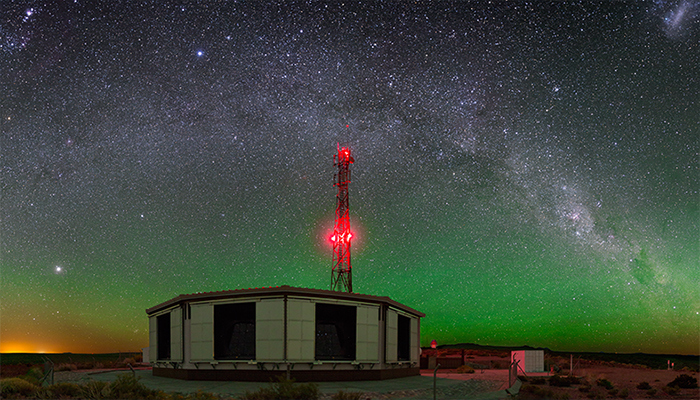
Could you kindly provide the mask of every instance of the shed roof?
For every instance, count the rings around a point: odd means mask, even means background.
[[[145,311],[149,315],[169,307],[182,303],[186,303],[194,301],[200,301],[228,299],[257,296],[268,296],[291,295],[341,300],[358,301],[374,303],[383,303],[394,307],[419,317],[425,317],[425,314],[393,300],[386,296],[376,296],[364,294],[306,288],[292,287],[284,284],[284,286],[241,289],[223,291],[205,292],[189,294],[182,294],[148,309]]]

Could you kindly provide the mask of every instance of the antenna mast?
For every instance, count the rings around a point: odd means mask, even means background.
[[[333,263],[331,285],[331,290],[339,291],[352,292],[351,262],[350,255],[350,243],[352,236],[350,229],[349,215],[348,186],[350,182],[350,171],[349,166],[355,161],[348,147],[342,147],[338,144],[337,148],[338,152],[334,157],[334,167],[337,166],[338,170],[334,177],[334,186],[338,186],[338,192],[336,197],[337,205],[335,215],[335,225],[333,234],[331,238],[333,245]]]

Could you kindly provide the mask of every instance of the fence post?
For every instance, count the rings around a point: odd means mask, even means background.
[[[435,367],[434,371],[434,375],[433,390],[433,400],[436,400],[436,373],[440,366],[439,362]]]

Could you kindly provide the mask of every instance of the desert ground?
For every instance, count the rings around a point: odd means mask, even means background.
[[[440,352],[434,355],[446,365],[455,366],[464,361],[472,367],[428,369],[421,369],[421,375],[431,378],[435,372],[438,378],[453,381],[466,381],[459,384],[444,384],[437,397],[444,400],[480,398],[486,394],[504,393],[502,397],[492,396],[488,398],[548,399],[700,399],[700,388],[677,388],[669,385],[681,375],[696,382],[700,379],[697,362],[694,357],[686,357],[682,368],[672,370],[653,368],[645,365],[596,360],[575,359],[572,374],[575,378],[569,379],[570,358],[566,357],[546,356],[545,361],[547,372],[530,373],[520,371],[518,375],[522,384],[510,389],[520,389],[516,397],[508,396],[504,390],[509,388],[508,353],[498,352],[461,350]],[[131,371],[124,360],[131,361],[139,374],[150,374],[149,365],[140,363],[140,359],[126,359],[113,362],[71,363],[56,364],[54,382],[83,382],[96,379],[101,380],[107,379],[110,373]],[[367,386],[363,399],[432,399],[432,391],[428,389],[406,390],[399,388],[377,392]],[[39,367],[43,366],[29,363],[3,364],[0,372],[3,378],[26,375],[31,366]],[[570,386],[556,386],[563,381]],[[658,360],[652,360],[650,364],[659,365]],[[663,358],[660,365],[667,363]]]
[[[700,373],[690,371],[660,370],[631,366],[619,366],[589,365],[575,371],[580,383],[565,387],[552,386],[548,383],[553,373],[520,373],[519,378],[522,383],[517,398],[522,399],[636,399],[700,399],[700,388],[688,389],[669,389],[667,385],[679,376],[685,374],[700,381]],[[508,380],[508,370],[492,369],[477,370],[473,373],[460,373],[455,369],[438,371],[437,376],[441,378],[465,380],[486,380],[500,383],[499,389],[506,389]],[[432,376],[434,370],[421,370],[422,375]],[[610,383],[610,389],[599,385],[599,381],[603,384],[604,380]],[[643,389],[637,388],[644,382],[648,383],[649,388]],[[568,371],[562,371],[564,376],[568,375]]]
[[[516,399],[679,399],[700,399],[700,388],[690,389],[668,390],[667,385],[680,375],[686,374],[696,379],[700,378],[697,372],[667,370],[655,370],[637,367],[613,366],[596,366],[592,365],[578,370],[581,383],[565,387],[556,387],[549,384],[552,373],[534,373],[520,374],[522,385]],[[508,385],[508,370],[492,369],[476,370],[472,373],[461,373],[454,369],[448,370],[438,370],[437,377],[445,379],[483,381],[477,385],[484,390],[495,391],[506,389]],[[56,382],[65,381],[77,382],[86,379],[86,375],[98,372],[93,370],[56,372],[55,378]],[[400,399],[413,397],[413,392],[399,391],[393,394],[384,393],[380,396],[376,393],[367,393],[368,398]],[[607,380],[611,386],[611,390],[597,384],[598,380]],[[423,369],[420,375],[433,376],[434,370]],[[649,384],[650,389],[639,389],[638,387],[643,381]],[[422,392],[416,392],[416,396],[421,397]],[[529,388],[538,388],[532,392]]]

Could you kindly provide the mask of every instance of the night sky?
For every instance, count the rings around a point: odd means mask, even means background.
[[[137,350],[148,345],[146,309],[180,294],[279,285],[330,289],[332,259],[329,235],[335,209],[333,156],[338,143],[349,145],[355,158],[349,190],[351,223],[357,235],[352,247],[353,287],[359,293],[386,296],[428,314],[421,322],[421,344],[470,342],[488,345],[531,345],[563,350],[700,354],[699,142],[700,134],[700,1],[554,2],[384,1],[311,2],[205,1],[197,2],[60,0],[42,1],[1,1],[0,6],[0,87],[1,209],[0,352],[109,352]]]

